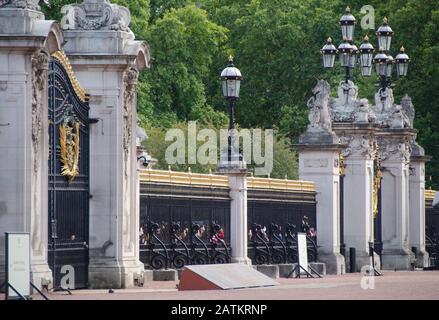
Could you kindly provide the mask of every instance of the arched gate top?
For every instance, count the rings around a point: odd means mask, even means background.
[[[64,68],[75,92],[79,99],[83,102],[88,102],[89,100],[89,95],[86,91],[80,84],[75,75],[72,67],[70,63],[68,58],[63,51],[55,51],[51,56],[59,62]]]

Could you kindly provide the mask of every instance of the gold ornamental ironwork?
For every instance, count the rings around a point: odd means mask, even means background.
[[[379,213],[379,194],[381,187],[382,173],[380,168],[381,164],[379,159],[375,159],[375,166],[374,171],[375,173],[373,185],[373,210],[374,218],[378,218],[377,217]]]
[[[61,171],[61,175],[66,177],[69,183],[71,183],[79,173],[79,150],[80,152],[79,140],[80,124],[79,122],[71,123],[65,121],[63,125],[59,125],[59,131],[60,155],[60,160],[62,164]]]

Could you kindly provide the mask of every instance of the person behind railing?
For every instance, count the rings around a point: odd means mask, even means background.
[[[279,224],[278,229],[278,233],[277,235],[282,242],[283,238],[282,228]]]
[[[178,236],[180,240],[184,241],[187,238],[189,230],[190,229],[186,228],[182,230],[179,236]]]
[[[224,242],[225,234],[223,228],[222,228],[217,225],[215,226],[214,227],[214,232],[212,236],[211,241],[213,244],[217,244],[221,242]]]
[[[308,219],[307,215],[303,216],[302,220],[302,224],[301,228],[302,232],[307,233],[305,234],[309,235],[310,227]]]
[[[263,240],[268,242],[269,240],[268,236],[267,235],[267,229],[264,225],[262,229],[261,227],[260,233],[261,231],[261,235],[263,239]]]
[[[148,243],[149,239],[149,233],[144,231],[147,230],[147,227],[145,226],[141,226],[140,229],[139,233],[141,244],[143,244],[144,245]]]
[[[203,224],[196,232],[197,237],[201,239],[205,236],[206,227]]]

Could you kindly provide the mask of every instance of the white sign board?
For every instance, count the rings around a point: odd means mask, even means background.
[[[299,233],[297,234],[298,248],[298,259],[299,265],[305,269],[306,270],[308,270],[308,262],[307,243],[306,234],[304,233]],[[301,269],[300,269],[300,273],[306,273]]]
[[[29,233],[6,233],[6,280],[11,286],[23,296],[30,296],[30,238]],[[19,296],[13,289],[8,288],[8,298],[19,298]]]

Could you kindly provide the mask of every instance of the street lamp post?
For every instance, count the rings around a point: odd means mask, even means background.
[[[220,76],[222,83],[223,94],[224,98],[228,101],[229,107],[229,123],[228,146],[228,160],[230,164],[232,157],[232,148],[234,141],[234,113],[235,103],[237,99],[239,99],[240,88],[240,84],[242,79],[242,75],[239,69],[235,67],[232,55],[230,56],[228,66],[222,71]]]
[[[352,15],[349,7],[347,7],[345,13],[340,20],[343,41],[337,48],[333,45],[331,37],[327,40],[321,51],[323,58],[323,64],[325,68],[334,68],[336,54],[338,54],[341,67],[345,67],[345,77],[344,81],[347,85],[351,75],[351,70],[358,66],[357,57],[359,54],[359,64],[362,76],[370,77],[373,63],[375,66],[375,72],[380,79],[379,84],[381,96],[384,91],[392,86],[391,78],[394,64],[396,64],[396,71],[398,76],[402,77],[407,75],[408,64],[410,59],[406,53],[404,47],[401,47],[400,52],[395,59],[391,56],[390,51],[391,42],[394,32],[388,24],[387,18],[384,18],[383,23],[376,32],[378,43],[379,51],[373,58],[374,49],[367,35],[364,38],[363,42],[358,49],[354,42],[354,33],[356,22],[356,18]]]

